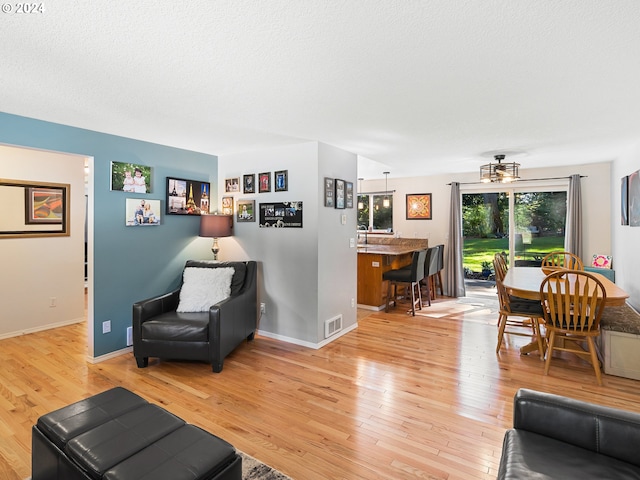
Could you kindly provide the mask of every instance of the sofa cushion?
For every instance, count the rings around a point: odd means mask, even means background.
[[[640,477],[640,468],[629,463],[545,436],[523,430],[512,429],[507,432],[504,439],[502,455],[499,471],[498,479],[563,479],[578,478],[582,480],[599,479],[636,479]]]
[[[230,267],[222,268],[208,268],[186,267],[183,273],[183,283],[181,288],[179,304],[177,308],[177,312],[201,312],[208,311],[210,307],[230,296],[231,292],[231,282],[235,269]]]
[[[186,262],[185,268],[189,267],[208,268],[234,268],[235,271],[232,278],[231,285],[231,296],[237,296],[241,291],[245,281],[247,270],[247,264],[244,262],[229,262],[207,261],[202,261],[190,260]]]
[[[172,312],[168,312],[157,316],[150,320],[143,323],[141,327],[142,333],[142,338],[146,340],[163,341],[194,342],[209,342],[209,337],[208,333],[209,327],[209,314],[202,312],[188,312],[184,313]]]

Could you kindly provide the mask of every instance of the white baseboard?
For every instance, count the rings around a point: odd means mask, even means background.
[[[313,343],[304,341],[297,339],[260,330],[257,331],[257,334],[261,336],[278,340],[302,346],[313,349],[319,349],[358,327],[358,322],[342,330],[338,333],[318,343]]]
[[[0,335],[0,340],[14,337],[38,332],[69,325],[84,322],[86,319],[83,317],[74,319],[48,324],[26,329],[10,332]]]

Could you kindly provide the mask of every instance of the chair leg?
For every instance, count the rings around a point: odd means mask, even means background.
[[[596,352],[595,341],[594,343],[593,337],[587,337],[587,341],[589,348],[591,361],[593,365],[598,385],[602,387],[602,382],[601,373],[599,365],[599,361]]]
[[[496,351],[496,355],[500,351],[502,343],[507,320],[506,316],[501,314],[499,317],[498,322],[499,327],[498,334],[497,344]]]
[[[437,274],[437,278],[441,296],[444,296],[443,291],[443,283],[442,278],[441,271],[438,271]]]
[[[388,313],[392,287],[392,283],[389,279],[388,282],[387,296],[386,299],[385,313]]]
[[[428,306],[431,306],[431,296],[430,279],[426,277],[424,279],[424,283],[426,287],[427,291],[426,294],[427,292],[426,299],[427,297]]]
[[[532,318],[531,320],[533,325],[534,335],[536,335],[539,353],[540,353],[540,359],[544,361],[545,349],[544,343],[541,334],[540,326],[538,318]]]
[[[415,293],[414,284],[412,281],[410,285],[411,293],[411,303],[412,307],[411,308],[411,312],[412,316],[415,316]]]
[[[555,337],[555,331],[551,331],[549,335],[548,342],[548,344],[546,352],[546,357],[544,371],[544,375],[548,375],[549,370],[554,347]]]

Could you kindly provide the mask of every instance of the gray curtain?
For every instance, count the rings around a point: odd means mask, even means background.
[[[448,296],[455,297],[465,297],[465,292],[463,260],[462,210],[459,183],[451,182],[450,222],[448,238],[449,236],[448,254],[446,258],[446,292]]]
[[[582,214],[581,191],[581,186],[580,175],[576,174],[570,176],[567,204],[566,233],[565,236],[565,250],[575,254],[583,259],[582,250],[583,246],[582,235]]]

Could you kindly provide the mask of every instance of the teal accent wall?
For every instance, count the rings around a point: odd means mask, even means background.
[[[200,218],[165,214],[166,176],[211,182],[211,209],[215,212],[217,205],[217,180],[218,160],[215,156],[28,118],[0,112],[0,143],[83,155],[94,158],[94,311],[94,358],[126,347],[126,328],[131,325],[132,303],[170,290],[178,285],[181,272],[186,259],[211,259],[210,240],[197,238]],[[153,191],[149,194],[136,194],[110,190],[110,161],[129,162],[151,166]],[[125,227],[125,202],[126,198],[160,199],[162,204],[162,224],[154,227]],[[102,321],[111,320],[111,333],[102,335]]]

